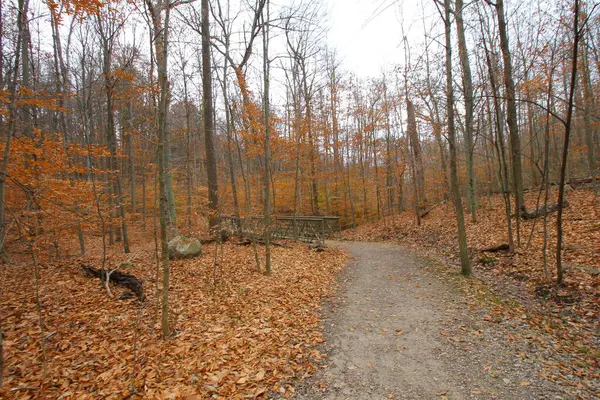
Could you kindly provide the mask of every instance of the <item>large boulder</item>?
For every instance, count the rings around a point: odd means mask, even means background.
[[[198,238],[182,236],[181,235],[175,237],[169,241],[168,245],[169,255],[170,259],[177,258],[186,258],[193,257],[197,256],[201,254],[201,243]]]

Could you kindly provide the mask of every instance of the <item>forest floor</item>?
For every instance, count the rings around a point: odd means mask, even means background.
[[[107,268],[113,268],[126,261],[134,267],[122,270],[143,280],[146,301],[142,303],[127,296],[127,290],[114,286],[112,299],[97,279],[85,276],[80,267],[81,263],[101,267],[99,240],[89,241],[88,256],[82,258],[66,251],[77,246],[61,246],[60,257],[38,253],[40,311],[36,305],[34,269],[26,250],[12,252],[15,263],[0,266],[0,325],[4,332],[4,387],[0,389],[0,399],[198,399],[213,398],[234,399],[266,397],[275,392],[286,397],[293,395],[292,382],[309,374],[321,357],[316,345],[323,341],[319,321],[320,300],[334,289],[337,273],[345,267],[347,256],[343,251],[331,248],[321,252],[310,251],[306,245],[290,243],[272,249],[272,273],[269,277],[257,272],[252,247],[228,242],[217,249],[215,244],[204,245],[202,257],[171,261],[170,323],[175,335],[165,341],[161,336],[159,303],[156,294],[156,257],[152,236],[139,231],[135,235],[132,254],[123,254],[119,243],[109,248]],[[45,339],[45,358],[41,348],[40,315]],[[259,247],[260,256],[264,259],[264,247]],[[217,257],[216,269],[214,263],[215,249]]]
[[[304,399],[404,398],[409,399],[600,399],[600,206],[593,194],[583,190],[569,193],[570,206],[565,213],[565,246],[566,284],[558,288],[545,278],[542,266],[541,220],[522,223],[522,244],[514,254],[481,250],[506,242],[502,199],[498,195],[481,203],[478,224],[467,223],[475,278],[465,279],[458,274],[455,223],[450,203],[435,206],[418,227],[409,212],[343,233],[344,239],[354,241],[328,247],[322,253],[309,250],[306,245],[289,243],[273,249],[273,272],[269,277],[257,272],[252,248],[228,242],[222,246],[206,245],[200,257],[173,261],[170,291],[170,323],[175,335],[166,340],[161,338],[159,313],[156,247],[150,232],[132,225],[132,254],[123,254],[120,244],[108,247],[107,269],[128,263],[133,266],[124,270],[143,280],[146,302],[127,297],[124,289],[115,288],[111,298],[99,282],[84,275],[79,265],[102,266],[100,237],[88,238],[88,257],[76,256],[72,233],[57,236],[58,247],[41,242],[36,252],[39,276],[39,303],[36,299],[35,271],[29,248],[15,241],[11,249],[15,263],[0,265],[0,327],[4,333],[4,382],[0,398],[33,399],[173,399],[298,397]],[[550,262],[554,237],[553,215],[549,216]],[[357,258],[345,271],[347,252]],[[528,205],[536,204],[536,193],[528,194]]]
[[[297,389],[298,399],[507,399],[569,399],[577,396],[560,385],[543,377],[543,363],[549,350],[538,349],[528,338],[534,335],[524,319],[508,319],[498,323],[487,317],[491,308],[500,301],[481,284],[466,281],[452,268],[418,256],[411,250],[389,243],[346,242],[338,244],[355,258],[340,278],[342,289],[329,301],[324,313],[325,342],[322,346],[329,358],[317,373]]]

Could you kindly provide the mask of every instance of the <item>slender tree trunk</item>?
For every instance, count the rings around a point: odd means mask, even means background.
[[[236,176],[235,169],[235,165],[233,161],[232,116],[231,107],[230,109],[227,79],[227,72],[229,64],[229,58],[224,56],[222,91],[225,111],[226,123],[227,147],[227,159],[229,170],[229,176],[232,189],[232,194],[234,206],[234,214],[239,222],[240,214],[240,210]],[[229,37],[225,37],[226,43],[226,52],[229,53]]]
[[[463,20],[463,0],[456,0],[455,5],[455,12],[458,42],[459,55],[462,73],[462,78],[465,107],[465,123],[464,136],[467,165],[467,172],[469,208],[472,222],[475,223],[477,219],[476,214],[477,203],[475,183],[474,158],[473,127],[473,113],[474,109],[473,88],[470,64],[469,60]]]
[[[582,47],[583,51],[582,64],[583,69],[582,74],[585,109],[584,109],[583,113],[585,132],[585,141],[587,149],[587,157],[589,172],[591,176],[594,192],[597,196],[599,192],[597,179],[598,173],[597,158],[594,140],[595,133],[598,129],[591,121],[595,107],[595,102],[593,90],[591,82],[589,58],[587,48],[586,41],[582,39]]]
[[[161,3],[154,6],[150,0],[145,0],[151,15],[158,76],[159,92],[159,100],[157,116],[158,128],[158,137],[157,152],[158,162],[160,243],[161,247],[160,257],[163,273],[162,282],[161,323],[163,338],[168,338],[171,334],[169,323],[169,299],[170,265],[168,246],[168,225],[169,217],[167,187],[167,164],[165,148],[167,144],[167,120],[169,104],[169,94],[167,70],[168,62],[168,42],[170,7]],[[165,13],[164,26],[161,14],[164,8]]]
[[[407,125],[407,135],[409,139],[411,149],[414,171],[414,175],[416,191],[415,190],[416,198],[415,198],[417,214],[420,214],[427,206],[427,201],[425,191],[424,171],[421,147],[417,128],[415,112],[413,103],[407,99],[407,116],[408,120]],[[420,222],[420,216],[416,217]]]
[[[193,199],[193,195],[192,150],[191,119],[191,106],[188,94],[188,89],[187,76],[185,72],[185,66],[182,66],[183,74],[184,99],[185,107],[185,126],[186,148],[186,158],[185,162],[186,168],[187,204],[187,222],[188,232],[192,232],[192,221]]]
[[[453,84],[452,77],[452,58],[451,35],[450,6],[450,0],[444,0],[444,15],[446,58],[445,62],[446,80],[446,88],[448,136],[450,151],[450,163],[451,195],[453,200],[458,228],[459,249],[461,264],[461,273],[465,276],[469,276],[472,274],[467,243],[466,231],[462,206],[458,183],[457,164],[456,133],[455,133]]]
[[[8,79],[9,90],[8,119],[8,127],[4,147],[2,162],[0,166],[0,256],[5,259],[5,249],[4,245],[7,234],[6,209],[6,185],[8,166],[12,141],[16,127],[16,93],[17,87],[18,71],[20,64],[20,47],[23,46],[25,36],[24,32],[28,23],[27,16],[29,0],[18,0],[18,9],[17,28],[18,30],[13,70],[13,77]]]
[[[108,162],[108,167],[112,176],[109,180],[112,192],[115,196],[116,210],[121,221],[121,228],[117,230],[117,240],[119,240],[121,233],[125,253],[130,253],[125,210],[122,194],[122,186],[120,169],[118,164],[117,155],[117,140],[113,106],[114,108],[113,99],[114,83],[111,76],[111,69],[113,40],[115,32],[106,32],[100,16],[98,16],[97,21],[102,43],[104,86],[106,98],[106,114],[107,118],[106,127],[106,138],[110,154]]]
[[[577,83],[578,53],[580,37],[579,16],[579,0],[574,0],[574,14],[573,31],[574,35],[572,49],[572,62],[567,115],[565,126],[565,134],[562,155],[562,163],[561,163],[558,199],[557,222],[557,238],[556,257],[557,279],[557,284],[563,284],[564,280],[562,264],[563,221],[562,220],[565,196],[565,185],[566,171],[568,159],[569,143],[573,116],[574,98]]]
[[[546,103],[546,120],[544,136],[544,156],[543,175],[544,197],[544,209],[547,209],[548,205],[550,188],[550,178],[549,163],[550,159],[549,155],[550,149],[550,139],[551,115],[550,111],[552,108],[553,81],[555,49],[552,48],[550,63],[548,63],[552,66],[548,76],[548,89]],[[544,277],[547,281],[549,279],[548,262],[547,250],[548,248],[548,213],[543,213],[543,267]]]
[[[209,3],[208,0],[202,0],[202,66],[204,129],[207,166],[208,190],[209,209],[211,214],[209,217],[209,225],[211,229],[216,227],[219,221],[218,210],[218,195],[217,170],[214,140],[215,132],[214,124],[213,107],[212,78],[210,47]]]
[[[127,149],[127,161],[129,176],[131,206],[131,213],[137,213],[137,203],[136,180],[136,175],[134,145],[133,130],[134,132],[132,104],[130,99],[125,109],[127,132],[125,138]]]
[[[269,48],[269,9],[270,1],[266,0],[266,6],[263,10],[262,20],[263,24],[263,76],[264,92],[263,97],[265,136],[265,164],[264,179],[265,183],[264,192],[265,200],[264,205],[265,245],[265,271],[268,276],[271,272],[271,201],[270,185],[271,179],[271,143],[270,102],[269,98],[270,94],[270,71]],[[266,11],[266,19],[264,14]]]
[[[306,71],[303,69],[302,82],[303,86],[305,105],[305,113],[309,151],[310,172],[311,180],[312,204],[313,212],[316,216],[320,214],[319,207],[318,178],[317,180],[317,159],[316,144],[314,138],[312,119],[312,108],[311,104],[312,96],[309,91],[307,79],[308,79]]]
[[[483,42],[485,50],[487,64],[494,107],[495,121],[497,138],[496,141],[496,149],[499,162],[498,169],[498,174],[500,179],[505,205],[505,210],[507,225],[507,230],[509,245],[509,252],[514,253],[514,242],[511,215],[511,208],[509,184],[509,173],[506,156],[506,152],[504,144],[504,128],[503,119],[498,90],[495,78],[496,70],[495,65],[488,50],[486,42],[484,37]],[[492,120],[490,106],[488,101],[487,108],[488,118],[491,130],[492,128]]]
[[[347,159],[346,166],[346,183],[347,193],[350,205],[350,209],[352,224],[353,229],[357,226],[356,219],[356,214],[354,201],[354,197],[352,191],[351,181],[350,166],[350,148],[348,139],[347,137],[346,150]]]
[[[444,199],[448,199],[449,188],[448,177],[448,171],[446,155],[446,149],[442,140],[442,127],[436,116],[436,121],[432,122],[432,127],[434,135],[440,154],[440,167],[443,178],[443,186],[444,184],[443,197]]]
[[[379,171],[377,155],[377,144],[374,129],[371,133],[372,150],[374,167],[375,177],[376,194],[377,210],[377,215],[380,220],[383,217],[381,207],[381,194],[379,178]],[[372,121],[372,126],[374,126],[374,121]]]
[[[513,184],[515,192],[515,212],[517,223],[517,241],[520,245],[520,214],[527,207],[524,200],[521,155],[521,147],[518,126],[515,87],[513,77],[512,63],[507,32],[504,10],[504,0],[497,0],[495,5],[497,13],[500,42],[504,66],[503,74],[506,93],[507,115],[507,119],[509,130],[509,137],[511,146],[513,177]]]

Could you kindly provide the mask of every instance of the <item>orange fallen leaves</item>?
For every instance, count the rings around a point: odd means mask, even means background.
[[[319,253],[309,251],[305,245],[290,244],[289,248],[277,247],[273,249],[273,272],[271,276],[258,275],[251,248],[226,243],[219,255],[216,287],[212,282],[213,245],[206,246],[203,257],[172,262],[171,322],[175,330],[175,336],[165,341],[160,338],[159,321],[154,320],[156,301],[154,248],[149,244],[138,246],[133,255],[112,254],[108,265],[120,263],[126,257],[134,266],[129,272],[143,279],[147,302],[141,306],[134,300],[117,300],[122,289],[113,288],[116,298],[109,298],[97,281],[84,277],[79,270],[80,262],[99,265],[98,256],[81,259],[67,258],[41,266],[40,294],[43,310],[47,352],[47,378],[42,378],[41,356],[38,321],[34,301],[31,268],[26,262],[7,266],[0,311],[5,338],[5,388],[0,393],[0,398],[94,398],[119,399],[131,394],[132,383],[135,390],[133,398],[171,399],[176,398],[199,399],[217,395],[224,398],[264,397],[271,391],[279,391],[291,378],[303,376],[313,370],[312,363],[324,356],[313,349],[322,340],[318,314],[319,302],[332,290],[336,273],[344,266],[346,257],[341,251],[332,249]],[[12,389],[35,386],[36,391]],[[286,386],[285,394],[294,392]]]

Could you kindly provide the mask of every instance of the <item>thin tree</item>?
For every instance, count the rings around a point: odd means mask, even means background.
[[[264,191],[265,195],[264,208],[265,242],[265,271],[267,275],[271,273],[271,200],[270,194],[271,170],[271,123],[270,98],[270,71],[269,48],[269,9],[270,1],[266,0],[266,4],[262,14],[263,34],[263,79],[264,89],[263,98],[265,137],[264,152],[265,152]]]
[[[214,229],[217,225],[219,221],[218,208],[218,193],[217,170],[214,141],[215,133],[213,105],[212,80],[210,45],[210,35],[209,4],[208,0],[202,0],[202,22],[201,26],[202,40],[202,74],[203,94],[202,98],[203,106],[203,115],[206,157],[206,165],[208,185],[209,228]]]
[[[121,221],[121,230],[117,230],[117,241],[122,234],[124,253],[130,253],[125,209],[122,193],[122,187],[121,174],[117,159],[117,138],[114,111],[114,99],[115,79],[112,73],[112,66],[113,50],[120,31],[126,21],[126,17],[121,15],[112,15],[114,9],[112,8],[104,14],[99,13],[96,15],[97,29],[100,36],[102,52],[102,69],[104,81],[104,86],[106,98],[106,137],[110,153],[108,165],[112,175],[112,182],[109,186],[115,198],[116,204],[116,210]],[[109,199],[109,207],[113,201]]]
[[[446,58],[445,62],[446,80],[446,97],[448,138],[450,154],[450,164],[451,196],[453,201],[458,228],[459,251],[461,264],[461,273],[465,276],[470,276],[472,273],[467,244],[466,231],[462,203],[459,190],[459,186],[457,170],[457,151],[454,115],[454,100],[452,70],[451,24],[450,13],[450,0],[444,0],[443,6],[444,10],[443,18],[445,37],[445,52]]]
[[[520,243],[520,213],[526,209],[524,198],[521,156],[521,147],[518,128],[518,119],[516,103],[515,85],[513,75],[513,70],[505,17],[504,4],[504,0],[497,0],[495,4],[488,0],[484,0],[489,4],[494,6],[496,10],[500,40],[500,45],[504,64],[503,75],[506,94],[507,121],[509,129],[509,138],[511,146],[513,181],[515,195],[515,212],[517,224],[517,243]]]
[[[156,4],[150,0],[144,0],[150,15],[152,36],[154,41],[159,90],[159,100],[157,113],[158,131],[157,155],[158,161],[160,239],[161,250],[160,257],[163,270],[161,317],[161,323],[163,338],[169,337],[171,333],[169,322],[169,294],[170,266],[168,244],[168,238],[169,204],[167,190],[168,183],[167,156],[165,149],[167,142],[168,129],[167,120],[169,105],[169,88],[167,72],[168,60],[170,17],[171,8],[188,2],[180,0],[170,3],[165,0],[157,0]]]
[[[474,155],[473,130],[473,119],[474,107],[473,86],[464,25],[463,16],[463,9],[464,7],[463,0],[456,0],[455,9],[456,26],[458,42],[459,56],[462,73],[462,80],[465,109],[464,136],[467,166],[468,196],[472,222],[475,223],[477,219],[476,214],[477,200],[475,186]]]
[[[579,0],[574,0],[573,33],[572,58],[571,74],[565,128],[565,132],[559,181],[558,206],[556,223],[557,227],[556,261],[557,275],[557,284],[561,285],[564,281],[564,277],[562,265],[563,220],[562,220],[565,196],[565,182],[569,148],[569,143],[573,118],[574,98],[577,82],[578,58],[579,42],[581,38],[581,31],[579,25],[579,15],[580,5]]]

